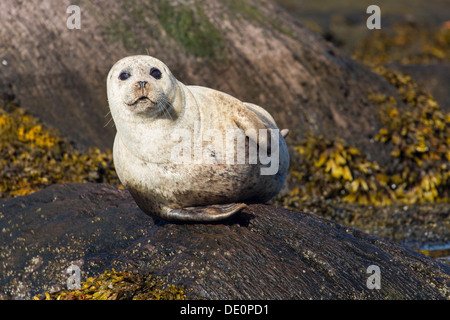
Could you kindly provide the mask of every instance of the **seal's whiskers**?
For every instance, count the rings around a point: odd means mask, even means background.
[[[158,104],[158,109],[164,113],[169,118],[172,120],[174,120],[171,114],[173,110],[173,106],[172,105],[163,94],[159,97]]]
[[[105,118],[109,115],[110,115],[110,118],[107,122],[103,127],[104,128],[105,128],[110,124],[113,119],[111,115],[110,114],[110,112],[109,112],[104,116]],[[115,125],[114,122],[113,121],[112,127],[116,126]]]

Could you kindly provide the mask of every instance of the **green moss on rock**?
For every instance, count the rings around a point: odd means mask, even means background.
[[[284,26],[282,22],[266,15],[257,7],[251,5],[244,1],[240,0],[223,0],[224,4],[228,5],[232,12],[236,14],[236,15],[240,15],[251,21],[253,21],[261,25],[269,27],[279,32],[292,38],[295,38],[295,33]]]
[[[225,39],[221,32],[214,25],[210,20],[200,5],[196,4],[189,5],[181,4],[174,4],[170,2],[163,1],[158,3],[156,10],[157,17],[161,25],[168,35],[189,52],[196,56],[200,57],[213,58],[217,60],[221,60],[225,58]]]

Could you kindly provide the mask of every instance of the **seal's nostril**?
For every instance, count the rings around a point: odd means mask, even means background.
[[[139,81],[136,83],[138,83],[141,89],[142,89],[146,86],[147,82],[148,81]]]

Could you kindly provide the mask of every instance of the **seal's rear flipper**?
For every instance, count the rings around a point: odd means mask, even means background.
[[[216,221],[228,218],[237,213],[246,207],[246,204],[242,203],[232,203],[228,204],[223,204],[203,206],[189,207],[182,208],[176,209],[170,209],[164,214],[163,218],[170,221],[184,221],[201,222]]]

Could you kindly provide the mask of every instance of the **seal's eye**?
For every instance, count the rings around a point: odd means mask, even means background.
[[[161,71],[160,70],[156,68],[152,68],[150,71],[150,75],[156,79],[161,79],[162,75]]]
[[[122,72],[121,74],[120,72],[119,79],[121,80],[125,80],[129,78],[131,76],[130,73],[126,72]]]

